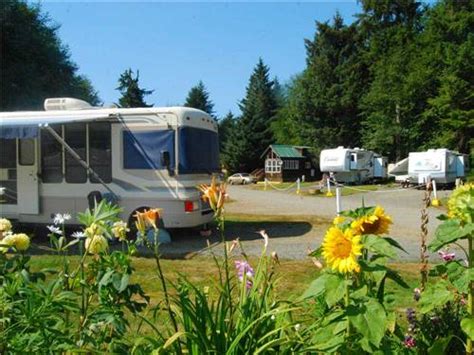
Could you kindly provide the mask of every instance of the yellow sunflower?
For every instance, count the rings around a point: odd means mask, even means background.
[[[358,235],[353,235],[352,230],[348,228],[344,231],[337,227],[330,227],[326,233],[322,246],[322,254],[326,261],[327,265],[333,269],[338,271],[341,273],[356,272],[360,272],[360,266],[357,261],[357,256],[361,255],[362,244],[360,242],[362,238]]]
[[[355,234],[375,234],[379,235],[387,233],[389,230],[390,224],[392,224],[392,220],[390,216],[386,215],[384,210],[381,206],[376,206],[374,212],[371,214],[366,215],[355,220],[351,223],[351,227]]]

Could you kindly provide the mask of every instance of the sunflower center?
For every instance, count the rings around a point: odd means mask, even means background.
[[[334,253],[335,256],[339,258],[346,258],[350,256],[352,249],[352,245],[350,241],[345,238],[338,238],[338,239],[335,244]]]
[[[362,225],[362,229],[363,227],[364,234],[377,234],[380,224],[380,218],[376,218],[378,219],[372,223],[364,222]]]

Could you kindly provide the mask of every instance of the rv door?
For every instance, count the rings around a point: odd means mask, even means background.
[[[37,170],[38,168],[37,140],[33,138],[26,138],[24,139],[18,139],[18,162],[17,166],[18,196],[18,212],[22,214],[39,214],[39,190]]]

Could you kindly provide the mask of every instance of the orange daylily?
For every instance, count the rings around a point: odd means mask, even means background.
[[[161,209],[155,208],[153,209],[149,209],[142,212],[137,212],[135,216],[136,220],[135,224],[137,228],[138,231],[142,234],[144,234],[147,228],[147,227],[151,227],[156,230],[157,228],[157,221],[159,220],[160,216]]]
[[[200,185],[198,188],[202,193],[202,199],[207,202],[209,202],[211,208],[215,211],[222,209],[224,205],[225,200],[226,196],[226,185],[223,183],[217,184],[215,177],[213,177],[210,185],[204,184]]]

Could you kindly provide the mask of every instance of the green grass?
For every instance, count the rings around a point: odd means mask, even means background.
[[[280,299],[297,299],[306,289],[312,280],[316,278],[319,272],[309,258],[305,260],[281,260],[277,268],[278,280],[276,288]],[[168,280],[172,282],[177,281],[180,275],[185,276],[200,287],[208,286],[212,288],[217,278],[217,270],[212,259],[208,257],[197,257],[189,260],[172,260],[166,259],[162,261],[163,270]],[[414,306],[413,296],[413,289],[419,286],[419,265],[414,263],[391,264],[394,269],[398,271],[409,285],[409,289],[402,288],[392,282],[388,282],[387,289],[393,293],[395,301],[393,304],[402,316],[405,308]],[[162,300],[162,292],[156,272],[154,260],[150,258],[135,257],[132,264],[135,269],[131,282],[139,283],[150,297],[152,305]],[[61,260],[56,256],[48,255],[33,256],[31,260],[31,268],[35,271],[46,268],[53,268],[61,266]],[[70,257],[73,266],[79,259],[75,256]],[[250,258],[251,263],[256,264],[256,258]]]

